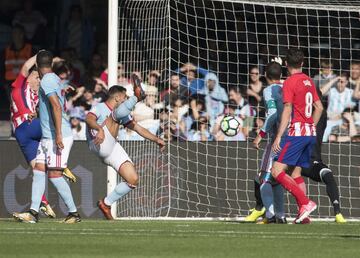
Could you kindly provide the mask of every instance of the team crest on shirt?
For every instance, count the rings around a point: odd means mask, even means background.
[[[304,80],[303,82],[305,86],[310,87],[311,87],[311,82],[308,80]]]

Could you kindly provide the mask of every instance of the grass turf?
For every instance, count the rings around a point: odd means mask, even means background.
[[[233,222],[177,221],[119,221],[85,220],[81,223],[72,225],[62,224],[57,220],[42,219],[39,224],[29,224],[19,223],[9,219],[0,220],[0,257],[208,257],[328,257],[358,257],[360,248],[360,223],[350,223],[339,225],[332,223],[317,222],[310,225],[258,225]]]

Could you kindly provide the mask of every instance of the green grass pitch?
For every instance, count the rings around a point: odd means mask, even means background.
[[[81,223],[72,225],[62,224],[57,220],[42,219],[38,224],[29,224],[19,223],[9,219],[2,219],[0,223],[0,257],[207,257],[303,257],[359,257],[360,251],[360,223],[350,223],[339,225],[329,222],[315,222],[310,225],[259,225],[234,222],[208,221],[121,221],[85,220]]]

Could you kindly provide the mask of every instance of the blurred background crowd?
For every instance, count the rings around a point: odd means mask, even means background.
[[[47,9],[47,1],[14,1],[18,4],[2,4],[7,13],[0,21],[0,137],[11,137],[10,112],[10,86],[17,76],[23,63],[41,48],[50,49],[63,60],[54,64],[54,71],[64,81],[74,86],[76,90],[67,96],[67,105],[75,140],[85,140],[85,117],[91,106],[106,100],[108,87],[107,54],[107,37],[106,33],[107,15],[107,2],[92,1],[98,5],[88,5],[90,9],[85,12],[83,5],[69,1],[61,1],[62,14],[58,15],[52,6]],[[129,71],[127,63],[118,63],[118,85],[126,87],[129,97],[133,94],[129,79],[132,72],[137,74],[143,79],[143,87],[146,93],[146,99],[136,105],[132,115],[135,120],[149,130],[167,140],[176,141],[244,141],[254,138],[264,123],[265,110],[262,92],[267,85],[264,75],[264,62],[248,68],[243,82],[229,86],[219,82],[219,75],[207,67],[201,67],[192,63],[184,63],[174,67],[170,73],[162,73],[161,68],[148,71]],[[313,80],[322,93],[328,116],[327,128],[323,140],[333,142],[360,141],[360,61],[353,60],[345,73],[335,69],[331,59],[325,57],[320,59],[320,69],[313,75]],[[239,133],[233,137],[225,136],[220,129],[220,122],[225,115],[233,115],[238,119],[241,127]],[[141,140],[141,136],[122,127],[119,133],[120,140]]]

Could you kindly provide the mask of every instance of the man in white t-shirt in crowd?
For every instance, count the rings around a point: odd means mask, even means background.
[[[328,97],[328,105],[327,109],[328,117],[327,126],[324,133],[323,141],[327,141],[333,127],[342,124],[342,119],[341,115],[346,108],[353,108],[356,104],[353,98],[353,90],[349,88],[349,75],[343,71],[339,76],[332,79],[327,83],[323,85],[320,89],[323,95]]]

